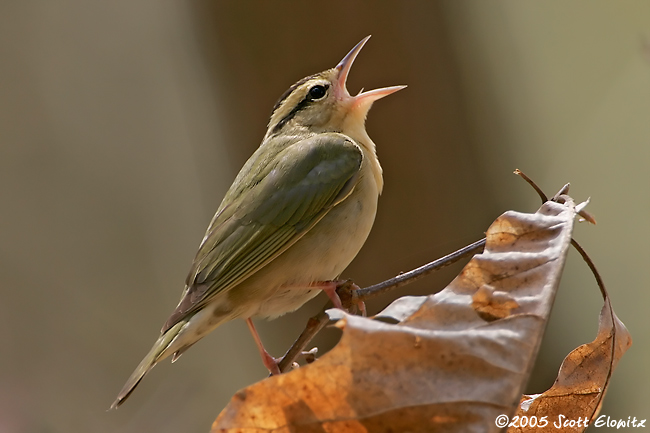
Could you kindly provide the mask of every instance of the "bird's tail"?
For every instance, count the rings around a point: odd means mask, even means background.
[[[112,405],[110,409],[116,409],[126,400],[145,375],[160,361],[169,356],[170,352],[166,350],[177,335],[186,323],[185,321],[181,321],[170,329],[162,334],[155,343],[149,352],[140,363],[129,378]]]

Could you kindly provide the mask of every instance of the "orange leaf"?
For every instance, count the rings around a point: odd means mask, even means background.
[[[535,417],[539,420],[546,415],[548,422],[544,428],[521,427],[517,428],[511,427],[507,432],[557,432],[561,427],[573,432],[585,431],[587,426],[599,423],[597,417],[614,368],[619,360],[632,343],[631,337],[627,329],[614,313],[607,295],[600,314],[598,335],[594,341],[580,346],[567,355],[560,368],[558,376],[553,386],[542,394],[534,395],[524,395],[521,400],[519,409],[516,415],[519,419]],[[579,427],[573,428],[572,420],[576,425],[578,420],[582,420]]]

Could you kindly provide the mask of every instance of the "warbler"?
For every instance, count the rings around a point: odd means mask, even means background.
[[[273,108],[267,131],[260,146],[245,164],[230,187],[211,222],[196,254],[178,305],[162,328],[160,336],[119,393],[111,408],[120,406],[143,378],[157,363],[170,356],[173,362],[191,346],[222,323],[238,318],[245,319],[252,333],[265,365],[272,374],[279,374],[278,361],[265,351],[251,318],[274,318],[297,309],[323,289],[337,308],[342,306],[336,291],[339,276],[357,254],[367,239],[375,218],[378,198],[383,188],[382,170],[376,154],[375,145],[365,130],[365,118],[374,101],[398,91],[406,86],[385,87],[351,96],[346,87],[346,81],[353,62],[370,35],[353,48],[337,66],[299,80],[284,93]]]

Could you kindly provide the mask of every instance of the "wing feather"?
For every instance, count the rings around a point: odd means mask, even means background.
[[[239,284],[285,251],[324,217],[331,208],[347,197],[357,183],[363,156],[361,149],[346,136],[335,133],[328,133],[280,146],[275,149],[259,149],[241,170],[249,170],[249,175],[240,173],[210,225],[202,242],[189,274],[180,303],[163,327],[163,332],[199,309],[219,293],[226,291]],[[275,154],[271,159],[265,153]],[[242,182],[250,182],[243,187]]]

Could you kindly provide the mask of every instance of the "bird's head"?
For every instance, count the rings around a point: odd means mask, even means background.
[[[346,129],[364,127],[365,118],[374,101],[402,89],[407,86],[395,86],[377,89],[360,93],[355,96],[351,96],[346,87],[346,81],[351,67],[358,54],[370,37],[369,35],[356,45],[341,61],[337,66],[319,73],[303,78],[289,88],[280,98],[273,109],[267,133],[267,137],[283,133],[291,134],[295,133],[314,132],[339,132],[346,133]]]

